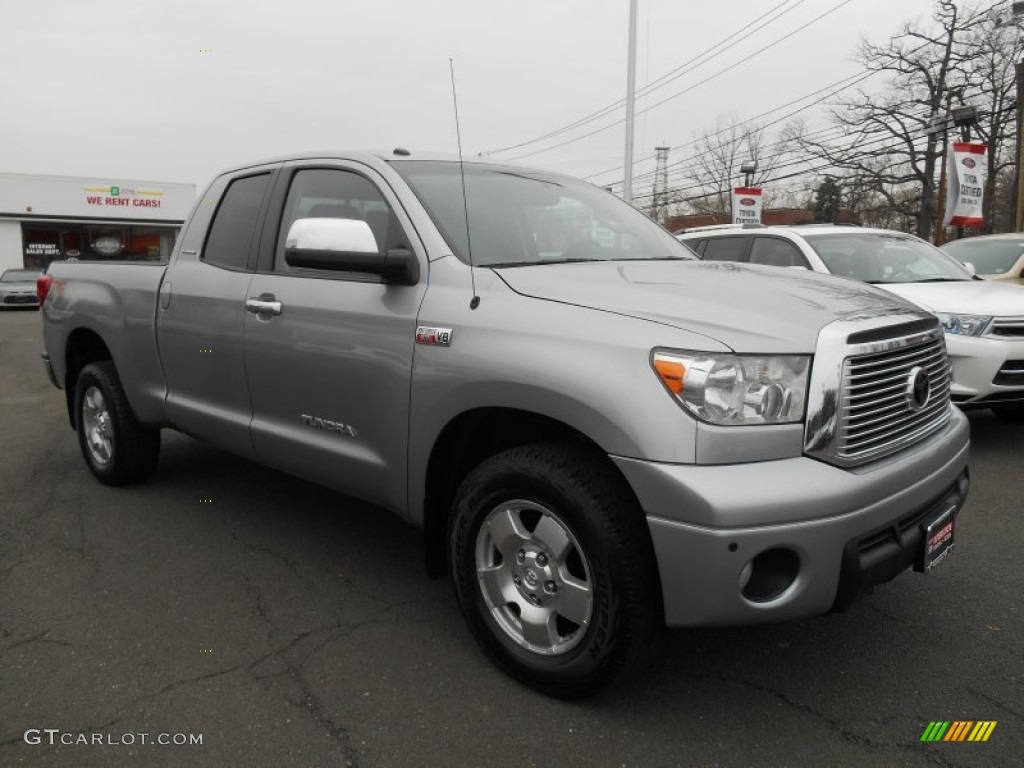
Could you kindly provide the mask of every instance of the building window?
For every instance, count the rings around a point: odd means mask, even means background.
[[[53,260],[104,260],[165,261],[169,259],[178,231],[178,227],[102,225],[52,225],[44,226],[22,223],[22,235],[24,250],[24,267],[34,269],[45,269]]]

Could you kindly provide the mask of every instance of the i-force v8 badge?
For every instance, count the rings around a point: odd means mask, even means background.
[[[451,328],[417,326],[415,340],[417,344],[422,344],[442,346],[450,346],[453,332]]]

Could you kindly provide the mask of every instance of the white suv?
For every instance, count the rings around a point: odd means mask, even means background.
[[[965,407],[987,406],[1006,419],[1024,422],[1024,291],[1019,286],[982,281],[950,256],[917,237],[895,231],[837,225],[806,225],[789,227],[739,225],[686,231],[676,237],[697,252],[703,260],[738,262],[814,270],[879,285],[937,314],[945,330],[953,377],[952,400]]]

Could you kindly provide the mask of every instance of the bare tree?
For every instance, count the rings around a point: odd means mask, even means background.
[[[964,43],[973,55],[965,59],[964,66],[966,85],[963,97],[979,109],[979,118],[976,128],[978,138],[987,145],[988,173],[984,197],[984,216],[988,233],[1004,226],[997,216],[999,180],[1005,170],[1016,165],[1016,115],[1017,109],[1015,64],[1024,54],[1024,37],[1019,26],[997,22],[990,17],[986,17],[985,22],[973,28]]]
[[[758,184],[770,175],[778,161],[779,155],[765,151],[767,144],[763,127],[743,122],[735,113],[718,117],[713,128],[702,132],[697,139],[692,156],[684,163],[678,176],[686,180],[683,189],[676,193],[674,203],[684,203],[693,212],[729,217],[731,203],[731,190],[742,178],[740,167],[743,162],[754,160],[759,164],[752,183]]]
[[[959,103],[968,87],[965,62],[973,55],[969,42],[986,17],[980,10],[947,0],[937,0],[931,25],[924,27],[907,22],[898,34],[882,45],[863,41],[858,57],[865,69],[889,76],[881,92],[859,91],[855,96],[843,99],[833,111],[834,121],[844,129],[844,139],[839,143],[803,138],[799,142],[806,153],[860,179],[900,217],[914,220],[914,229],[921,238],[930,236],[936,214],[935,182],[940,154],[939,135],[928,128],[955,103]]]

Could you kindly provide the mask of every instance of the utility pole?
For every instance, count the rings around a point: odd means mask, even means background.
[[[1014,214],[1014,231],[1019,232],[1024,231],[1024,170],[1024,112],[1024,60],[1016,63],[1015,70],[1017,98],[1017,112],[1016,116],[1017,138],[1017,153],[1015,173],[1016,181],[1013,192]],[[1024,2],[1013,2],[1012,7],[1013,18],[1018,21],[1024,19]]]
[[[938,193],[936,204],[933,238],[933,245],[940,246],[945,240],[945,229],[944,224],[947,190],[947,164],[949,113],[951,102],[951,96],[947,96],[946,114],[939,116],[934,114],[925,132],[931,136],[941,133],[940,175]]]
[[[1024,173],[1022,173],[1022,165],[1024,165],[1024,60],[1016,64],[1015,70],[1016,74],[1017,108],[1016,122],[1017,128],[1017,159],[1015,172],[1016,176],[1016,183],[1014,187],[1014,231],[1019,232],[1024,231]],[[1018,10],[1015,3],[1014,11]]]
[[[627,75],[626,113],[624,175],[623,200],[628,203],[632,203],[633,182],[633,165],[635,106],[636,35],[637,0],[630,0]]]
[[[655,148],[656,154],[656,165],[653,189],[653,219],[660,224],[666,213],[668,192],[668,155],[670,147],[662,146]]]

